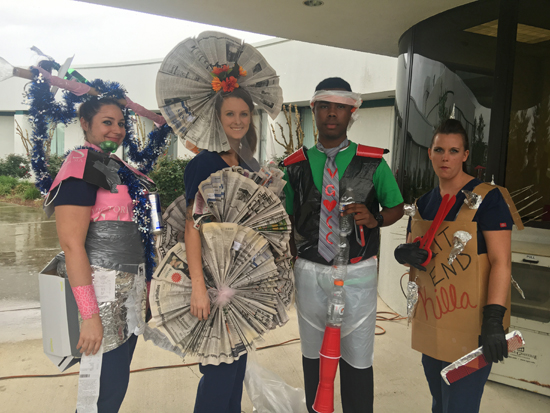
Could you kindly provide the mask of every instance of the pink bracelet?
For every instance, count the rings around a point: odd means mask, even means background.
[[[99,314],[99,309],[93,285],[87,285],[81,286],[72,287],[73,294],[75,298],[77,305],[81,315],[82,319],[86,320],[92,318],[92,314]]]

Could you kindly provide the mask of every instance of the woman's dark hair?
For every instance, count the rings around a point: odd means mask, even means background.
[[[93,119],[103,106],[110,105],[114,105],[118,107],[122,110],[123,108],[120,103],[116,100],[112,98],[104,98],[100,99],[92,99],[82,103],[78,110],[78,119],[84,119],[88,125],[92,124]]]
[[[466,131],[462,125],[459,120],[453,119],[448,119],[439,124],[439,125],[435,131],[430,144],[430,148],[432,148],[434,144],[435,138],[438,134],[446,134],[444,135],[452,134],[456,134],[461,135],[463,143],[464,151],[469,151],[469,141],[468,136]],[[466,166],[466,162],[463,162],[463,171],[467,173]]]
[[[224,99],[232,97],[242,99],[246,103],[250,110],[251,120],[249,128],[244,138],[252,154],[254,154],[256,150],[257,144],[257,134],[254,125],[252,121],[252,116],[254,112],[254,104],[250,95],[247,91],[241,88],[237,88],[230,92],[224,92],[220,94],[221,97],[216,100],[215,107],[216,112],[219,118],[221,115],[221,108]]]

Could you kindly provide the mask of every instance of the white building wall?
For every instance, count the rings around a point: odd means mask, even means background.
[[[395,58],[290,40],[274,39],[254,44],[280,76],[280,84],[283,90],[284,101],[288,103],[308,103],[318,83],[328,77],[341,77],[350,83],[352,90],[362,94],[369,99],[376,99],[393,97],[395,93],[397,62]]]
[[[14,141],[11,137],[15,135],[14,118],[12,114],[8,115],[0,114],[0,157],[4,157],[9,154],[15,152],[13,147]]]

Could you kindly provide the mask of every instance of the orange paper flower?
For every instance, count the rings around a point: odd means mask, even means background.
[[[221,83],[224,92],[231,92],[235,89],[239,87],[236,77],[231,76],[230,77],[223,81]]]
[[[229,66],[224,64],[222,67],[215,66],[212,73],[217,76],[224,72],[228,72],[229,70]]]
[[[211,83],[213,90],[217,92],[221,90],[224,82],[221,82],[219,78],[217,77],[215,77],[212,81]]]
[[[239,75],[242,76],[247,76],[247,71],[245,70],[240,66],[239,67]]]

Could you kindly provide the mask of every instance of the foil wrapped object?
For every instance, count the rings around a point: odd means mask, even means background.
[[[103,351],[107,352],[115,349],[124,343],[130,338],[131,334],[137,333],[145,327],[146,295],[146,287],[144,275],[139,275],[128,272],[117,271],[115,279],[115,300],[107,302],[99,302],[100,317],[103,327]],[[92,280],[96,271],[108,271],[108,268],[91,265],[92,271]],[[66,272],[66,268],[63,261],[62,265],[58,263],[58,271],[62,276],[67,277]],[[79,320],[82,324],[82,320],[79,313]]]
[[[444,381],[449,385],[466,376],[488,365],[487,361],[483,355],[483,348],[479,347],[441,370],[440,374]],[[520,331],[515,330],[505,335],[507,343],[508,351],[510,353],[525,345],[525,342]]]
[[[418,285],[413,281],[409,281],[407,288],[407,321],[409,326],[414,316],[416,308],[418,301]]]
[[[519,293],[523,299],[526,299],[524,293],[522,289],[517,282],[513,277],[512,275],[511,277],[511,282],[512,284],[516,289]]]
[[[416,213],[416,205],[414,204],[404,204],[404,215],[411,217],[413,217]]]
[[[472,239],[472,235],[465,231],[456,231],[453,237],[453,247],[449,253],[448,264],[451,265],[459,254],[463,251],[468,241]]]
[[[473,192],[466,190],[462,190],[466,197],[464,201],[465,204],[471,209],[478,209],[483,199],[483,197]]]

